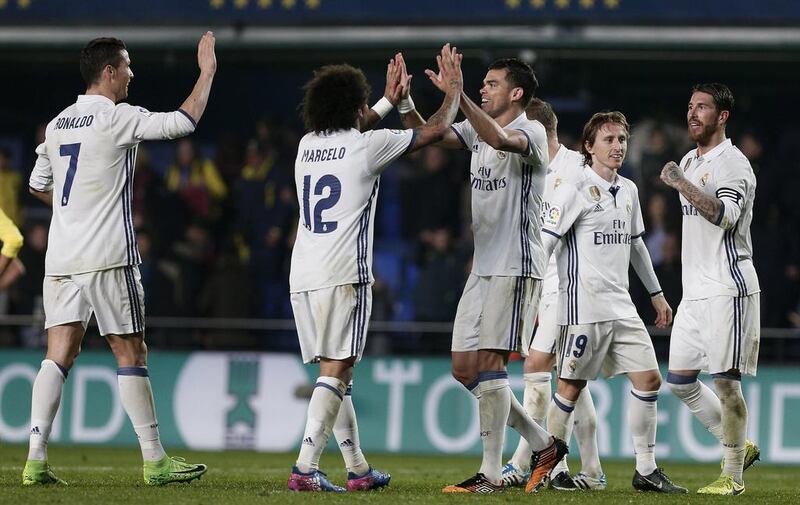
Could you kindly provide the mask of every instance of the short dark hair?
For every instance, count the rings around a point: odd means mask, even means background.
[[[555,135],[557,128],[557,117],[552,107],[549,103],[538,98],[532,98],[526,109],[526,114],[529,119],[539,121],[545,128],[548,135]]]
[[[80,54],[80,72],[87,86],[90,86],[97,82],[104,68],[108,65],[116,68],[122,61],[122,56],[121,51],[126,50],[126,46],[123,41],[115,38],[104,37],[91,40],[82,50]]]
[[[624,114],[618,111],[607,111],[595,113],[584,126],[581,139],[581,152],[584,157],[584,164],[591,165],[592,158],[586,146],[587,142],[593,146],[598,132],[606,123],[613,123],[621,125],[624,129],[627,135],[630,135],[630,127]]]
[[[326,65],[314,72],[314,76],[303,86],[304,98],[301,104],[304,124],[308,131],[321,132],[352,128],[356,126],[359,109],[366,104],[370,94],[370,87],[363,72],[359,69],[346,64]]]
[[[720,83],[700,83],[693,86],[690,93],[701,92],[711,95],[718,113],[725,110],[732,114],[734,103],[734,97],[731,91],[727,85]]]
[[[513,87],[521,87],[523,91],[523,96],[521,102],[523,108],[526,108],[538,88],[538,82],[534,72],[530,65],[516,58],[503,58],[495,61],[489,66],[489,70],[502,69],[507,69],[507,74],[506,78]]]

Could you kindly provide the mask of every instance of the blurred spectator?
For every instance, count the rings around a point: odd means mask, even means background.
[[[291,173],[287,166],[280,164],[277,151],[273,149],[264,150],[258,142],[253,140],[248,145],[245,165],[236,184],[236,227],[240,256],[250,267],[255,291],[254,306],[255,315],[268,318],[290,317],[288,306],[288,233],[296,219],[295,212],[295,196],[291,183]]]
[[[12,169],[11,164],[11,153],[5,148],[0,145],[0,207],[5,213],[14,223],[21,224],[21,213],[19,199],[20,192],[22,184],[22,175],[16,170]]]
[[[652,260],[654,267],[659,266],[663,261],[664,247],[664,243],[667,237],[666,215],[666,199],[662,192],[658,192],[653,194],[647,203],[646,212],[646,233],[644,239]]]
[[[205,218],[218,218],[221,211],[218,204],[227,194],[227,187],[218,172],[216,167],[212,161],[201,157],[196,146],[191,139],[181,139],[177,145],[174,163],[168,168],[165,176],[166,186],[169,191],[178,194],[185,202],[193,215]]]

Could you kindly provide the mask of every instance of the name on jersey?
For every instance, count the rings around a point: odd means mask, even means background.
[[[470,173],[471,177],[471,184],[473,189],[484,191],[496,191],[507,187],[506,177],[494,178],[491,177],[492,169],[485,167],[480,167],[478,170],[478,174],[477,178],[473,172]]]
[[[74,117],[61,117],[57,119],[56,124],[54,130],[64,129],[72,129],[85,127],[89,126],[93,123],[94,117],[93,115],[86,115],[88,116]]]
[[[613,231],[609,233],[594,231],[594,245],[616,245],[620,244],[627,245],[631,244],[631,236],[626,229],[626,222],[619,219],[614,219],[612,222]]]
[[[345,155],[346,151],[346,147],[333,147],[326,149],[307,149],[303,151],[301,158],[301,162],[317,162],[337,160],[342,159]]]

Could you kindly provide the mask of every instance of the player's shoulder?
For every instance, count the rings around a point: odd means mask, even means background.
[[[720,158],[731,164],[735,168],[749,172],[752,172],[752,168],[749,160],[740,150],[737,146],[732,144],[720,154]]]
[[[638,188],[634,181],[628,178],[621,175],[618,175],[619,184],[624,186],[627,190],[633,193],[638,193]]]

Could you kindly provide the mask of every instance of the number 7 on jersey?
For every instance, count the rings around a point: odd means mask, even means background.
[[[73,144],[64,144],[60,146],[60,155],[63,157],[68,156],[70,159],[62,192],[61,203],[62,206],[66,206],[68,203],[72,186],[77,168],[78,159],[81,145],[80,143],[75,143]]]

